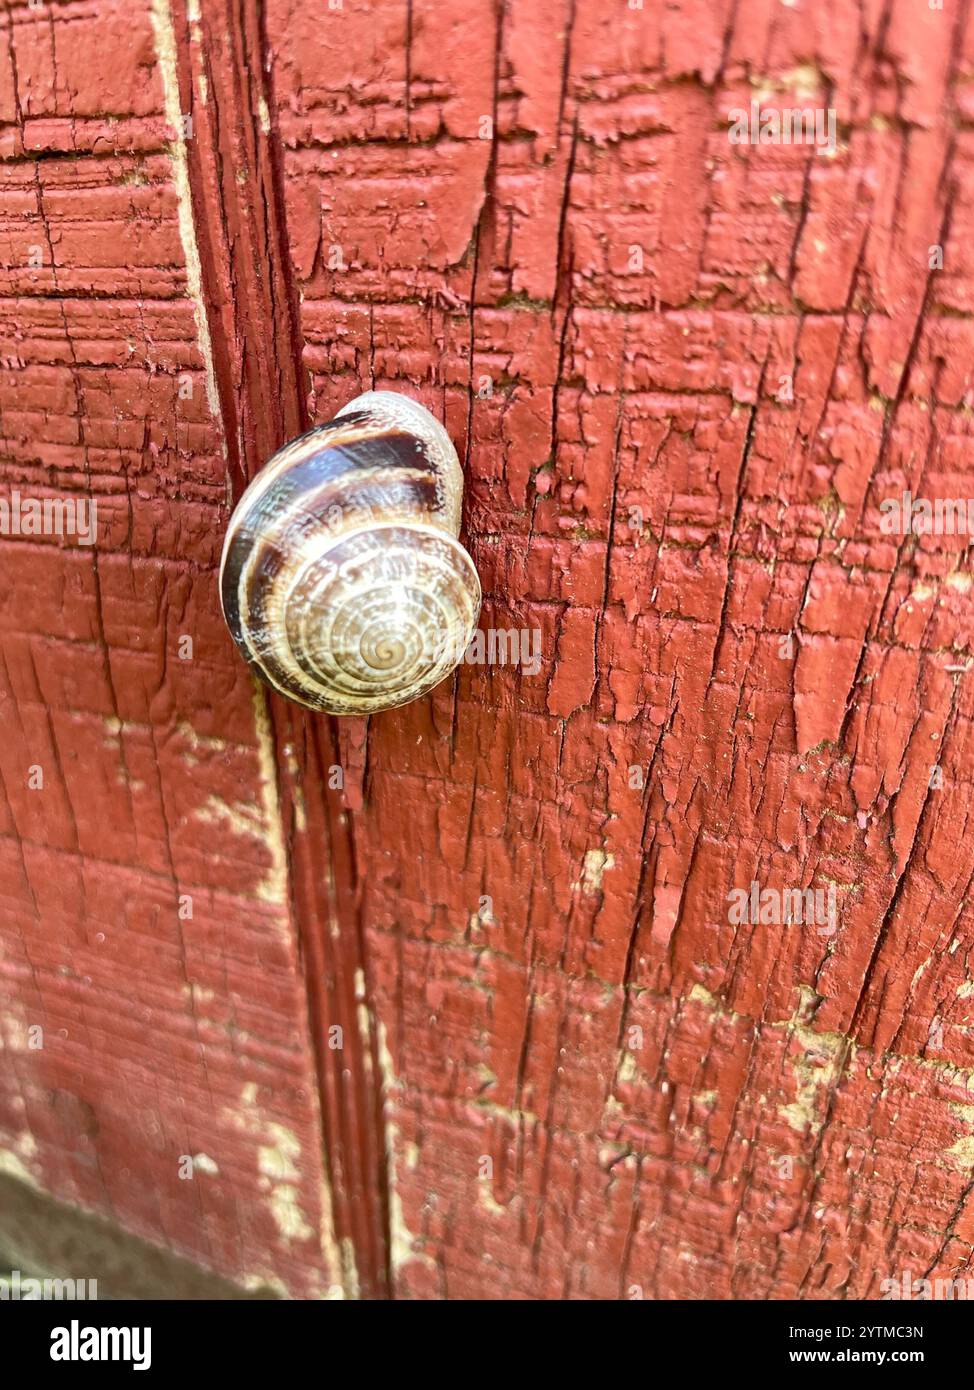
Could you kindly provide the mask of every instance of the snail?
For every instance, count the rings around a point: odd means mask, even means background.
[[[280,449],[245,490],[232,514],[224,544],[220,573],[221,606],[232,637],[256,673],[278,692],[311,709],[337,715],[361,715],[401,706],[426,694],[458,665],[476,627],[482,593],[474,563],[459,541],[463,476],[455,449],[442,425],[422,405],[391,391],[369,391],[351,401],[331,421],[308,431]]]

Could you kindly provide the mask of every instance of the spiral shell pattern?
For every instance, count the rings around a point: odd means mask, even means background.
[[[480,583],[472,561],[458,540],[463,478],[455,450],[443,427],[418,403],[392,392],[368,392],[349,403],[334,419],[288,443],[268,463],[243,494],[231,518],[223,550],[220,585],[224,615],[234,640],[256,672],[277,691],[313,709],[339,715],[362,715],[403,705],[427,693],[456,667],[475,630],[481,603]]]

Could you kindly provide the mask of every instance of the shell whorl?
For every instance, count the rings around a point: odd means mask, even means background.
[[[234,640],[257,673],[282,694],[310,708],[334,714],[366,714],[402,705],[427,693],[456,667],[475,629],[482,596],[473,562],[458,540],[463,478],[455,450],[444,428],[420,404],[391,392],[368,392],[351,401],[335,418],[283,446],[247,488],[232,515],[224,544],[220,582],[224,615]]]

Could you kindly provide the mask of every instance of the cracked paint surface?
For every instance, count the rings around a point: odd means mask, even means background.
[[[79,0],[66,6],[8,7],[0,18],[0,232],[5,268],[0,301],[0,487],[97,495],[99,535],[91,552],[60,547],[55,538],[3,538],[7,582],[0,617],[0,701],[5,729],[0,767],[0,1037],[0,1168],[249,1286],[269,1283],[285,1296],[341,1296],[344,1278],[334,1237],[306,992],[287,890],[287,859],[264,701],[227,650],[214,579],[226,517],[227,457],[210,333],[178,73],[177,2]],[[29,792],[25,770],[34,763],[44,770],[44,791]]]
[[[395,1218],[428,1259],[396,1263],[394,1290],[406,1297],[645,1297],[874,1297],[890,1267],[963,1272],[974,1244],[964,1112],[971,1053],[971,731],[969,563],[963,537],[899,541],[880,532],[879,500],[893,494],[964,495],[972,469],[968,86],[974,38],[966,10],[943,16],[897,1],[885,8],[682,3],[635,12],[592,2],[466,6],[463,22],[424,0],[350,13],[338,22],[271,0],[289,239],[315,417],[324,420],[362,386],[409,390],[441,415],[466,458],[466,537],[485,586],[485,625],[542,629],[542,675],[468,668],[428,701],[341,731],[376,1010],[397,1077],[385,1105],[396,1135]],[[726,112],[751,100],[836,108],[837,151],[730,147]],[[835,885],[840,925],[830,940],[797,927],[731,927],[726,893],[755,879],[771,887]],[[929,271],[930,245],[944,246],[944,272]]]
[[[275,0],[263,5],[269,84],[235,107],[229,46],[203,71],[201,53],[224,30],[222,2],[76,0],[39,18],[21,7],[0,19],[0,230],[10,268],[0,311],[4,483],[95,490],[104,527],[94,555],[22,540],[1,602],[3,979],[13,1029],[43,1021],[44,1052],[9,1043],[0,1093],[1,1146],[39,1182],[232,1275],[307,1296],[500,1297],[873,1297],[892,1269],[962,1277],[974,1247],[971,1183],[974,724],[970,561],[962,538],[891,538],[878,525],[884,496],[967,494],[972,470],[971,9],[686,1],[634,11],[595,0],[347,3],[340,12]],[[318,726],[264,724],[221,626],[214,582],[226,501],[306,407],[320,421],[368,387],[407,390],[444,419],[466,465],[466,538],[484,583],[484,626],[542,630],[542,672],[469,666],[422,704],[340,727],[333,751]],[[755,98],[836,108],[837,151],[730,146],[725,114]],[[836,884],[837,934],[728,924],[727,891],[755,880],[772,887]],[[207,1154],[218,1170],[180,1184],[177,1154]],[[173,143],[188,75],[195,140]],[[25,790],[23,768],[48,769],[44,803]],[[340,1022],[346,1050],[329,1059],[320,1039]],[[261,1118],[238,1125],[245,1085]],[[195,662],[176,656],[183,633],[194,635]],[[187,251],[189,200],[199,266]]]

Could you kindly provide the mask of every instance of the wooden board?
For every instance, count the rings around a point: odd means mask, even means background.
[[[3,489],[97,496],[98,545],[5,536],[0,621],[3,1042],[0,1167],[242,1283],[302,1296],[878,1298],[888,1276],[964,1273],[974,1245],[974,1137],[971,585],[966,536],[891,537],[880,525],[884,497],[965,497],[974,467],[970,172],[974,34],[966,5],[598,0],[333,0],[47,0],[6,9],[0,46],[0,410]],[[229,502],[277,444],[371,386],[407,391],[444,419],[466,465],[465,536],[485,585],[484,627],[541,632],[541,669],[468,665],[424,702],[365,721],[315,719],[253,690],[222,626],[214,577]],[[751,100],[835,110],[836,149],[730,143],[727,113]],[[730,922],[727,894],[749,884],[836,889],[837,931]]]

